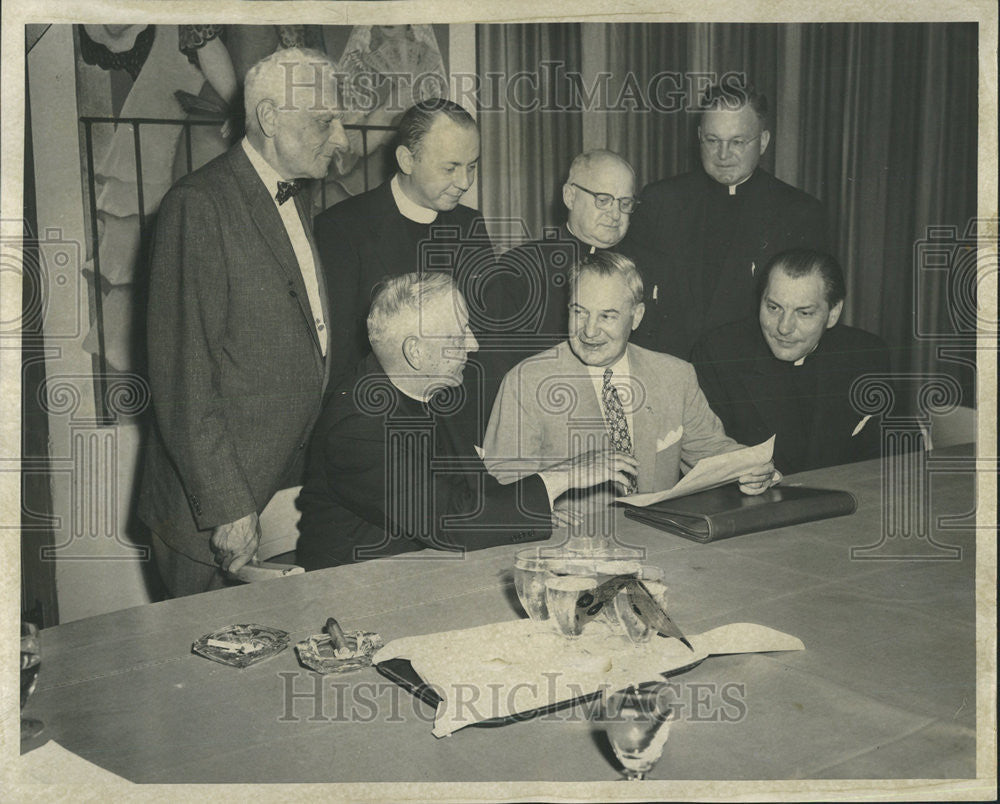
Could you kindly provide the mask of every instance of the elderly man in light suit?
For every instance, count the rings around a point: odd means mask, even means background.
[[[718,417],[713,413],[699,387],[693,366],[679,359],[628,344],[629,336],[641,321],[644,310],[642,280],[630,259],[609,251],[586,258],[572,270],[569,340],[521,362],[505,376],[488,425],[484,446],[487,469],[502,482],[512,482],[539,467],[606,443],[636,456],[638,475],[627,489],[606,486],[586,495],[588,504],[607,502],[613,493],[649,492],[671,488],[681,476],[682,467],[689,468],[701,459],[741,447],[726,435]],[[739,479],[744,493],[760,493],[775,481],[773,465],[768,462]]]
[[[279,50],[250,69],[245,80],[246,138],[227,152],[179,181],[162,201],[152,248],[148,317],[149,369],[155,425],[144,459],[138,514],[152,531],[152,542],[160,574],[171,595],[185,595],[221,586],[224,572],[235,572],[254,559],[261,536],[259,514],[277,490],[301,484],[305,447],[319,413],[329,372],[328,323],[339,315],[335,294],[328,304],[325,277],[315,249],[299,180],[323,178],[336,149],[347,148],[330,60],[318,51]]]

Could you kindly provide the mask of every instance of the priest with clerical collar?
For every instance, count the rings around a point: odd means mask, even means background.
[[[878,336],[840,323],[846,292],[843,272],[831,256],[802,248],[782,253],[760,271],[759,315],[712,330],[696,345],[692,357],[703,390],[713,411],[719,416],[729,436],[743,443],[758,443],[776,434],[774,461],[780,472],[789,473],[880,456],[880,425],[852,406],[850,388],[863,374],[886,375],[890,368],[888,347]]]
[[[333,384],[351,373],[353,368],[370,350],[366,329],[366,319],[374,289],[383,278],[411,272],[442,271],[453,275],[464,294],[474,300],[479,297],[469,289],[478,283],[477,274],[493,269],[495,254],[482,217],[476,210],[459,203],[473,185],[479,167],[480,137],[474,118],[458,104],[444,98],[429,98],[406,110],[399,121],[395,154],[398,168],[393,177],[374,188],[336,204],[315,217],[314,226],[317,246],[331,286],[337,289],[334,300],[337,316],[331,321],[332,339],[338,346],[331,371]],[[483,333],[485,310],[473,303],[470,310],[474,332]]]
[[[561,192],[568,219],[554,234],[517,246],[501,257],[495,281],[489,286],[492,297],[502,299],[494,307],[504,311],[505,327],[501,328],[510,343],[505,351],[505,371],[524,358],[565,340],[568,329],[568,278],[571,267],[587,257],[608,250],[614,250],[625,236],[637,204],[635,171],[620,155],[608,150],[596,149],[580,153],[572,162]]]
[[[701,165],[696,170],[654,183],[643,189],[630,231],[621,247],[642,269],[647,289],[647,315],[642,328],[636,332],[636,343],[685,358],[700,335],[720,325],[752,314],[756,304],[755,290],[756,274],[776,253],[798,247],[827,250],[827,215],[818,200],[769,174],[760,164],[772,141],[767,98],[747,83],[720,84],[709,89],[699,106],[698,142]]]

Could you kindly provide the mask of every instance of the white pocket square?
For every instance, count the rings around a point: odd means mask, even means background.
[[[683,426],[679,426],[678,428],[669,432],[661,439],[657,439],[656,448],[658,453],[659,452],[666,449],[680,440],[683,433]]]

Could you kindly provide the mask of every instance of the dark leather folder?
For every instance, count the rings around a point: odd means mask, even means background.
[[[643,507],[631,506],[624,502],[626,517],[681,536],[701,542],[709,542],[755,532],[806,522],[852,514],[857,509],[857,500],[850,492],[799,486],[776,486],[759,495],[744,495],[734,483]]]

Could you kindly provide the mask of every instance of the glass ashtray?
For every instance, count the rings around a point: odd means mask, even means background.
[[[270,658],[284,650],[289,644],[289,634],[281,630],[257,624],[234,624],[200,637],[192,646],[192,650],[197,654],[217,662],[242,669]]]
[[[343,673],[371,666],[371,656],[384,646],[383,639],[378,633],[358,630],[344,632],[346,647],[336,649],[329,634],[317,634],[297,643],[295,647],[300,663],[306,667],[322,674]]]

